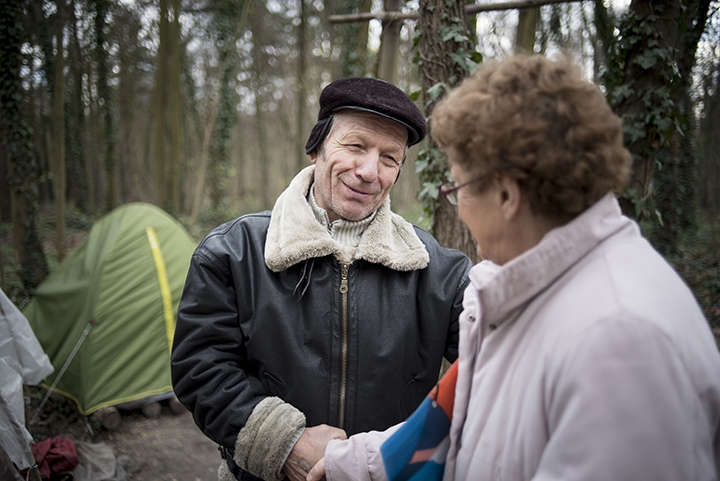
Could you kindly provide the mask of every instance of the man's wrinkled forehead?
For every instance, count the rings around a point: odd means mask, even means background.
[[[331,138],[334,134],[339,133],[338,139],[346,141],[354,139],[352,138],[364,139],[369,136],[386,135],[395,139],[400,149],[404,149],[408,141],[408,131],[403,125],[395,121],[373,113],[359,111],[348,109],[343,109],[335,115],[325,140],[325,142]]]

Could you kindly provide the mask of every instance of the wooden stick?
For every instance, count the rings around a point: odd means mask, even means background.
[[[575,2],[584,0],[518,0],[518,1],[468,5],[465,7],[466,13],[470,15],[490,11],[496,11],[517,9],[532,8],[551,4]],[[411,12],[374,12],[338,15],[330,15],[328,19],[330,23],[346,23],[366,21],[376,19],[383,22],[387,21],[404,20],[417,20],[419,17],[419,12],[415,11]]]

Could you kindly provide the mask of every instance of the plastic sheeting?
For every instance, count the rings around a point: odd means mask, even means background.
[[[24,315],[10,300],[1,289],[0,292],[0,358],[12,358],[20,369],[19,373],[22,377],[25,384],[36,385],[53,372],[53,367],[48,357],[43,350]]]
[[[8,455],[11,461],[21,469],[26,469],[36,464],[30,446],[33,438],[24,426],[24,415],[22,377],[7,361],[13,361],[9,358],[0,358],[0,445]]]
[[[116,457],[111,447],[101,443],[96,444],[80,442],[75,442],[76,451],[80,462],[72,472],[74,481],[124,481],[130,479],[131,475],[125,468],[123,460]]]
[[[34,385],[39,384],[43,378],[53,372],[53,367],[36,338],[25,317],[0,289],[0,444],[13,462],[21,469],[27,469],[35,464],[30,445],[32,438],[24,424],[23,383]]]

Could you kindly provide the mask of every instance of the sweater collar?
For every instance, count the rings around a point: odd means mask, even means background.
[[[332,238],[344,245],[356,248],[359,244],[363,234],[368,226],[374,218],[377,211],[375,211],[365,218],[359,221],[351,221],[340,219],[330,222],[327,211],[318,205],[315,199],[314,195],[313,182],[308,189],[307,200],[316,218],[328,231]]]
[[[380,264],[397,271],[409,271],[425,268],[429,261],[429,256],[424,245],[415,232],[412,225],[390,210],[390,199],[386,199],[376,212],[374,217],[365,230],[356,249],[345,246],[334,240],[326,228],[316,218],[307,200],[308,191],[314,180],[314,166],[309,166],[301,171],[291,182],[287,189],[278,197],[272,212],[265,245],[265,263],[272,271],[279,272],[308,259],[332,255],[341,262],[348,263],[361,259],[368,262]]]
[[[483,305],[483,317],[490,323],[499,323],[503,320],[509,318],[508,314],[524,305],[551,284],[595,247],[609,237],[623,229],[639,229],[634,222],[622,215],[619,204],[613,194],[608,194],[579,216],[567,224],[552,230],[545,235],[539,244],[496,270],[487,268],[487,262],[481,263],[472,268],[469,274],[471,283],[480,293]]]

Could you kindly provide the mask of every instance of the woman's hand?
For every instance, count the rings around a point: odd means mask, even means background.
[[[307,481],[323,481],[326,479],[325,474],[325,463],[324,457],[320,459],[310,471],[307,476]]]

